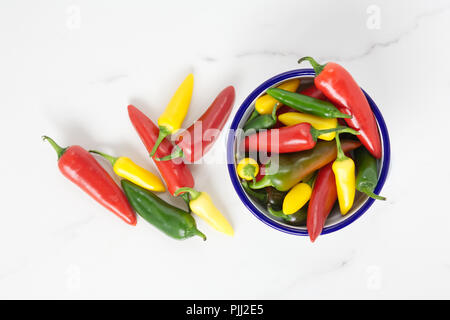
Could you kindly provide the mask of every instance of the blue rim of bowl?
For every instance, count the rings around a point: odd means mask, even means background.
[[[232,122],[229,133],[227,143],[227,164],[230,177],[233,185],[239,197],[244,204],[254,216],[264,223],[277,230],[290,234],[304,236],[308,236],[307,229],[299,229],[283,225],[271,219],[261,212],[248,198],[240,182],[235,169],[234,160],[235,156],[234,152],[235,134],[239,123],[247,110],[258,96],[274,85],[288,79],[298,77],[315,76],[314,69],[296,69],[279,74],[269,79],[256,88],[244,101],[236,113]],[[390,163],[390,143],[388,131],[382,115],[372,98],[363,90],[377,121],[383,145],[383,153],[382,164],[378,182],[374,192],[379,194],[386,181]],[[349,225],[363,215],[371,206],[375,200],[369,197],[358,210],[347,218],[333,225],[324,227],[322,234],[328,234],[339,230]]]

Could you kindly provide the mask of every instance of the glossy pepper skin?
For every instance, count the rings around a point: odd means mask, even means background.
[[[132,209],[123,192],[111,177],[105,170],[89,152],[81,147],[76,145],[65,148],[59,146],[50,138],[44,135],[43,139],[49,142],[58,154],[58,166],[62,174],[89,195],[95,200],[130,225],[136,225],[136,217]]]
[[[132,182],[146,189],[156,192],[164,192],[165,190],[164,184],[162,182],[156,175],[134,163],[130,158],[126,157],[114,157],[104,153],[94,150],[89,150],[90,153],[98,154],[110,162],[113,167],[114,172],[119,176]]]
[[[143,218],[151,224],[172,238],[181,240],[195,236],[199,236],[204,240],[206,240],[206,236],[198,230],[194,219],[189,213],[171,205],[158,197],[151,192],[126,180],[122,180],[121,183],[127,197],[135,211]]]
[[[214,204],[210,196],[205,192],[199,192],[191,188],[185,188],[187,187],[177,190],[176,195],[185,192],[190,194],[190,198],[189,206],[193,213],[197,215],[204,220],[211,226],[215,229],[227,235],[232,236],[234,235],[234,230],[226,219]]]
[[[316,129],[320,130],[337,128],[338,122],[336,118],[329,119],[323,118],[308,114],[304,113],[294,112],[288,112],[278,116],[279,121],[283,123],[284,125],[289,126],[295,125],[301,123],[308,123],[312,125]],[[330,141],[335,138],[336,134],[335,132],[331,132],[318,136],[318,140],[319,139]]]
[[[154,156],[159,145],[163,140],[167,136],[174,133],[180,129],[188,110],[192,96],[194,83],[194,78],[192,74],[189,74],[178,88],[163,113],[158,119],[159,132],[158,137],[154,146],[150,152],[150,156]]]
[[[336,144],[333,142],[323,141],[319,141],[314,149],[305,151],[287,154],[279,154],[277,163],[271,161],[265,168],[265,174],[261,180],[249,184],[250,188],[255,189],[260,189],[271,186],[280,191],[287,191],[311,174],[336,159],[337,153]],[[361,145],[359,141],[349,140],[342,140],[342,147],[345,152],[355,149]]]
[[[314,242],[321,233],[325,224],[325,222],[333,207],[337,199],[337,194],[335,178],[332,168],[332,162],[321,169],[319,171],[315,182],[310,201],[309,201],[307,217],[307,229],[311,241]]]
[[[276,114],[277,110],[277,105],[275,105],[272,110],[272,114],[265,114],[257,116],[251,119],[245,124],[243,128],[245,134],[246,133],[250,132],[253,130],[254,132],[263,129],[269,129],[273,127],[274,127],[277,122],[277,118]]]
[[[381,142],[375,117],[365,96],[361,89],[348,71],[338,64],[331,62],[324,65],[319,65],[312,57],[304,57],[299,60],[299,63],[306,60],[310,62],[314,69],[316,74],[314,81],[315,85],[341,112],[352,116],[352,118],[345,119],[348,125],[361,133],[358,138],[374,157],[378,159],[381,158]]]
[[[283,206],[282,210],[284,214],[289,215],[294,213],[300,210],[310,199],[312,192],[312,186],[314,178],[312,178],[308,181],[299,183],[290,189],[283,201]]]
[[[301,94],[293,92],[291,92],[276,88],[271,88],[267,90],[267,94],[273,97],[277,100],[286,105],[298,111],[306,113],[311,114],[324,118],[350,118],[353,116],[340,112],[332,103]]]
[[[321,100],[325,101],[329,101],[328,100],[324,94],[318,89],[314,86],[316,85],[311,85],[311,86],[301,91],[300,93],[307,96]]]
[[[285,222],[290,225],[295,226],[300,226],[305,224],[307,217],[307,211],[306,207],[301,208],[300,210],[292,214],[288,215],[284,214],[282,210],[276,210],[269,204],[267,207],[268,212],[275,217],[282,219]]]
[[[268,200],[268,195],[266,191],[264,190],[255,190],[251,189],[248,185],[248,183],[246,180],[242,180],[241,183],[242,186],[247,194],[259,203],[264,205],[267,204]]]
[[[355,150],[354,152],[357,171],[356,182],[356,189],[361,192],[362,192],[375,199],[380,200],[386,200],[386,198],[376,194],[373,192],[378,182],[378,178],[377,161],[366,149],[361,147]]]
[[[222,130],[230,115],[235,98],[235,90],[233,86],[230,86],[221,91],[203,115],[195,122],[178,136],[176,142],[176,146],[171,155],[157,160],[164,161],[176,158],[183,158],[188,162],[193,163],[201,159],[210,149],[219,136],[218,132]]]
[[[300,124],[274,129],[261,131],[245,137],[243,145],[246,151],[259,151],[281,153],[289,153],[309,150],[315,147],[319,136],[331,132],[345,132],[355,134],[359,134],[352,129],[345,127],[340,127],[323,130],[317,130],[308,123],[298,123]]]
[[[176,159],[177,160],[165,161],[154,161],[167,186],[168,190],[172,195],[181,187],[194,187],[194,180],[190,170],[182,160]],[[158,136],[158,128],[148,117],[135,107],[129,104],[128,109],[129,118],[141,139],[149,153],[155,144]],[[154,157],[164,157],[171,154],[173,146],[167,139],[163,139]]]
[[[255,102],[255,110],[261,115],[267,114],[271,114],[273,110],[273,108],[279,101],[276,99],[267,94],[265,94],[258,98]],[[278,86],[278,88],[289,92],[294,92],[298,89],[301,80],[297,78],[298,79],[292,79],[285,82]]]
[[[342,215],[347,214],[353,205],[356,191],[355,184],[355,165],[353,160],[345,155],[340,142],[339,133],[336,137],[337,151],[337,157],[332,166],[332,169],[335,175],[338,199],[340,210]]]

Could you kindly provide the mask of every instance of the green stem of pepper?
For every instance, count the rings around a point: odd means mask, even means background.
[[[191,197],[191,201],[196,199],[201,196],[201,192],[195,190],[195,189],[187,187],[183,187],[178,189],[177,189],[174,195],[176,196],[181,195],[179,194],[183,192],[183,195],[180,196],[182,196],[186,194],[189,194]]]
[[[282,210],[278,211],[273,209],[269,204],[267,207],[267,209],[269,212],[271,214],[276,217],[284,219],[286,219],[289,217],[283,213]]]
[[[57,154],[59,160],[63,154],[64,154],[67,149],[68,148],[63,148],[58,145],[54,140],[47,136],[42,136],[42,138],[44,141],[48,141],[55,150]]]
[[[348,158],[343,151],[342,148],[339,136],[339,133],[337,133],[336,136],[335,141],[336,139],[337,153],[336,161],[342,161]]]
[[[256,176],[256,169],[254,165],[248,164],[246,165],[245,165],[243,169],[242,168],[243,174],[247,177],[252,177],[254,179]]]
[[[167,128],[162,126],[160,127],[159,128],[159,134],[156,142],[150,153],[150,157],[153,157],[157,150],[160,144],[163,140],[166,137],[171,134],[171,131]]]
[[[104,153],[94,150],[89,150],[90,154],[91,153],[97,154],[103,157],[110,162],[113,167],[114,165],[118,159],[117,157],[114,157]]]
[[[260,115],[256,109],[254,109],[254,110],[247,121],[247,123],[254,119]]]
[[[310,129],[312,137],[315,140],[313,141],[317,141],[318,137],[323,134],[334,132],[336,132],[336,134],[343,133],[350,133],[354,135],[358,135],[361,134],[357,131],[348,127],[343,126],[339,126],[335,128],[325,129],[321,130],[315,129],[315,128],[311,126],[311,129]]]
[[[303,62],[304,61],[309,61],[312,66],[316,74],[316,76],[320,74],[323,70],[325,68],[326,64],[325,65],[321,65],[314,59],[312,57],[306,56],[307,57],[303,57],[300,59],[298,61],[299,64]]]
[[[368,196],[374,199],[379,200],[386,200],[386,197],[381,196],[376,194],[371,191],[372,188],[358,187],[357,190],[364,193]]]
[[[252,189],[261,189],[267,187],[272,186],[272,183],[268,175],[265,175],[263,178],[258,181],[252,183],[248,186]]]
[[[274,106],[271,114],[273,120],[276,121],[277,119],[276,113],[279,105],[278,101]]]
[[[176,145],[171,153],[171,154],[161,158],[155,157],[155,160],[158,161],[167,161],[172,160],[176,158],[182,158],[184,157],[184,153],[182,149],[182,148],[177,145]]]

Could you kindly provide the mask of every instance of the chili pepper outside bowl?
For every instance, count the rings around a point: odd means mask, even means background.
[[[237,147],[236,130],[241,129],[254,109],[254,103],[257,98],[265,93],[267,89],[278,86],[281,83],[294,78],[302,78],[301,86],[312,85],[315,74],[314,69],[297,69],[292,71],[284,72],[269,79],[256,88],[244,101],[237,111],[232,122],[229,133],[227,143],[227,165],[231,181],[240,199],[253,215],[266,224],[275,229],[290,234],[302,236],[308,236],[306,226],[291,226],[270,216],[266,209],[254,201],[247,195],[242,186],[236,171],[236,160],[235,156]],[[347,226],[359,218],[371,207],[375,200],[365,195],[358,192],[356,196],[354,205],[351,211],[344,216],[337,212],[336,206],[328,218],[322,231],[322,234],[328,234],[339,230]],[[377,121],[383,148],[382,158],[378,161],[379,169],[379,174],[378,183],[374,191],[377,195],[381,190],[386,180],[390,163],[390,144],[388,131],[382,115],[375,103],[367,93],[363,90],[366,97]]]

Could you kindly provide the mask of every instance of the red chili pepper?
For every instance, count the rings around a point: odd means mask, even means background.
[[[169,191],[173,196],[179,188],[186,187],[194,188],[194,179],[189,169],[182,160],[172,161],[155,161],[156,164],[161,174],[167,185]],[[151,152],[159,134],[159,128],[142,112],[132,105],[128,105],[128,110],[129,116],[132,123],[149,153]],[[153,157],[154,161],[156,157],[164,157],[171,154],[172,150],[175,147],[166,139],[164,139]]]
[[[318,136],[325,133],[333,132],[359,134],[355,131],[346,127],[339,127],[331,129],[317,130],[308,123],[300,123],[295,125],[268,130],[264,130],[245,137],[244,142],[245,151],[259,151],[281,153],[286,153],[295,152],[312,149],[316,144]]]
[[[326,220],[332,209],[337,199],[337,192],[335,178],[332,168],[332,163],[331,163],[320,169],[315,182],[310,201],[309,201],[307,217],[307,229],[311,240],[313,243],[322,231]]]
[[[51,138],[44,136],[43,139],[48,141],[58,154],[58,166],[63,175],[78,186],[95,200],[130,225],[136,225],[136,217],[125,195],[109,174],[105,170],[88,151],[77,145],[63,148],[56,144]]]
[[[327,97],[314,85],[311,85],[311,86],[307,88],[300,92],[301,94],[325,101],[328,101]],[[295,111],[297,111],[296,109]]]
[[[344,119],[350,127],[360,132],[359,138],[362,143],[374,157],[381,158],[381,151],[382,151],[380,138],[376,121],[367,99],[361,89],[348,71],[338,64],[331,62],[324,65],[319,65],[312,57],[304,57],[299,60],[299,63],[306,60],[310,62],[316,72],[316,76],[314,80],[315,85],[341,112],[352,116],[353,117]]]
[[[201,159],[209,150],[211,148],[218,137],[218,133],[220,132],[227,121],[232,109],[235,96],[235,90],[233,86],[229,86],[219,93],[219,94],[203,115],[180,135],[177,139],[176,146],[171,155],[157,160],[160,161],[165,161],[177,158],[184,157],[187,161],[192,163]]]

